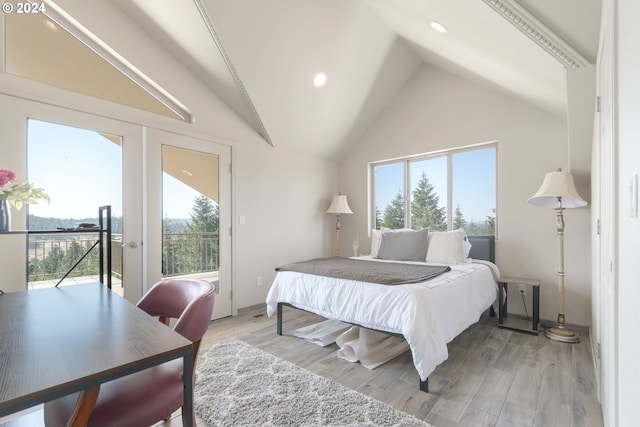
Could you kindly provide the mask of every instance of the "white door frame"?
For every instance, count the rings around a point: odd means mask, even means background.
[[[219,251],[220,255],[219,272],[220,291],[216,296],[212,320],[233,315],[232,293],[232,262],[231,239],[232,213],[231,190],[231,146],[183,135],[154,129],[147,129],[145,137],[145,188],[147,192],[145,199],[146,207],[144,238],[145,244],[144,252],[146,269],[145,286],[149,286],[162,278],[162,214],[163,210],[162,199],[162,146],[165,145],[217,155],[219,159]]]
[[[616,189],[616,155],[617,151],[615,129],[616,118],[615,105],[615,77],[614,73],[615,51],[613,35],[613,5],[611,1],[605,1],[603,5],[602,25],[597,65],[598,69],[598,91],[600,98],[600,110],[596,137],[597,149],[597,181],[595,185],[598,205],[596,210],[600,223],[600,230],[594,251],[598,258],[594,271],[595,286],[597,290],[591,296],[596,299],[595,307],[598,311],[594,317],[598,323],[596,336],[600,349],[600,360],[596,365],[599,384],[599,394],[605,426],[617,425],[618,380],[617,355],[618,342],[617,311],[617,239],[616,235],[617,221],[615,206],[618,205]]]

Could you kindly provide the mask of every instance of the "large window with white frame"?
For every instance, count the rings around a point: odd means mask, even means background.
[[[408,228],[417,229],[428,228],[433,231],[449,230],[462,228],[470,235],[496,235],[496,163],[497,143],[491,143],[477,146],[372,163],[370,169],[372,186],[371,201],[371,218],[374,228]]]

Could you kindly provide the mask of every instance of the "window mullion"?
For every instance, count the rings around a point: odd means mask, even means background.
[[[404,186],[405,222],[405,228],[411,228],[411,193],[410,170],[410,161],[405,159],[404,164]]]
[[[452,231],[453,227],[453,205],[452,207],[453,199],[453,184],[452,157],[452,153],[448,153],[447,156],[447,229]]]

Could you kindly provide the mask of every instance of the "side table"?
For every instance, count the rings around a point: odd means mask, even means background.
[[[510,329],[535,335],[538,335],[539,329],[539,292],[540,284],[539,280],[532,279],[502,276],[498,282],[499,288],[498,297],[499,305],[498,326],[501,328]],[[507,311],[509,296],[509,285],[530,288],[532,297],[532,321],[529,329],[528,322],[520,321],[517,319],[507,319]]]

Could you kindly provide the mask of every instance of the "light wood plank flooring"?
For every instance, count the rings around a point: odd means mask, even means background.
[[[542,336],[534,336],[497,328],[496,318],[484,317],[449,344],[449,358],[432,373],[429,381],[430,393],[418,391],[418,376],[408,352],[375,370],[369,370],[358,364],[350,363],[337,358],[335,345],[322,348],[292,336],[295,329],[325,319],[291,308],[284,308],[283,336],[276,336],[276,319],[266,317],[266,308],[262,305],[242,310],[238,316],[212,322],[203,340],[202,350],[229,337],[237,338],[311,371],[375,398],[427,421],[437,427],[462,426],[536,426],[552,427],[585,426],[599,427],[603,425],[601,410],[595,394],[595,381],[587,330],[578,330],[581,340],[580,344],[565,344],[552,341]],[[182,425],[178,411],[172,419],[155,427],[177,427]],[[37,426],[38,412],[24,425]]]
[[[578,330],[581,340],[580,344],[565,344],[549,340],[542,335],[535,336],[498,328],[496,318],[484,317],[449,344],[449,358],[433,372],[429,379],[430,392],[425,393],[418,391],[418,378],[409,352],[374,370],[369,370],[358,364],[350,363],[337,358],[335,344],[324,349],[292,336],[295,329],[325,319],[293,308],[284,308],[283,336],[276,336],[275,316],[267,318],[264,305],[242,310],[238,316],[212,322],[202,344],[204,348],[230,337],[237,338],[311,371],[375,398],[427,421],[437,427],[462,426],[591,426],[598,427],[603,425],[601,409],[596,397],[594,373],[587,330]],[[180,425],[176,418],[164,427]]]

